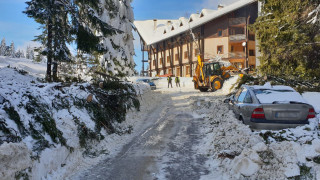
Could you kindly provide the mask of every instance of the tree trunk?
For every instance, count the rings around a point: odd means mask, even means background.
[[[52,26],[52,21],[49,17],[47,27],[48,28],[48,32],[47,47],[48,54],[47,55],[47,76],[46,78],[48,82],[52,81],[51,71],[52,57],[52,29],[53,31]]]

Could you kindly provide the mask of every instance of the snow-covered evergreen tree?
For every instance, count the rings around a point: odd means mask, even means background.
[[[30,46],[27,46],[26,53],[26,58],[29,59],[30,59],[30,53],[31,49]]]
[[[23,50],[20,50],[21,54],[20,58],[25,58],[25,54]]]
[[[320,23],[320,4],[318,4],[318,6],[312,11],[308,14],[308,17],[311,19],[307,22],[315,24],[316,23]]]
[[[0,49],[0,56],[5,56],[6,46],[5,38],[3,38],[1,42]]]
[[[13,58],[15,58],[15,54],[16,54],[15,50],[15,46],[13,41],[10,46],[9,52],[9,56]]]
[[[134,75],[135,71],[134,70],[135,64],[133,59],[134,51],[133,39],[132,28],[132,24],[134,19],[131,4],[131,0],[100,0],[102,11],[99,15],[99,19],[106,23],[111,25],[112,27],[121,31],[111,36],[107,37],[103,37],[100,39],[101,43],[105,49],[109,50],[102,55],[104,56],[100,56],[100,63],[103,64],[106,69],[110,74],[122,77]]]

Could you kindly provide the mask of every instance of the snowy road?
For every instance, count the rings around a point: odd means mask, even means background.
[[[148,123],[153,122],[151,126],[145,127],[143,131],[124,147],[120,153],[114,158],[105,160],[75,179],[117,179],[121,180],[126,179],[200,179],[200,176],[208,173],[208,170],[203,166],[207,156],[197,154],[193,149],[203,137],[199,132],[199,128],[203,120],[192,113],[193,98],[188,98],[195,92],[167,92],[166,98],[143,120]]]

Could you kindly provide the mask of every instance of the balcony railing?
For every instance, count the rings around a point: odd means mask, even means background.
[[[232,26],[236,25],[245,24],[246,22],[246,18],[244,17],[241,17],[237,18],[230,18],[229,21],[229,25]]]
[[[234,35],[230,35],[229,37],[229,41],[241,41],[246,40],[246,35],[244,34],[238,34]]]
[[[245,58],[245,53],[243,52],[230,52],[229,54],[228,52],[229,58]]]

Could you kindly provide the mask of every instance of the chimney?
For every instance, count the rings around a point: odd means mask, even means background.
[[[156,30],[157,26],[157,19],[152,20],[154,21],[154,30]]]
[[[168,20],[170,21],[167,21],[167,24],[168,26],[172,24],[172,21]]]
[[[220,4],[218,6],[218,10],[222,9],[223,7],[224,9],[224,5]]]

